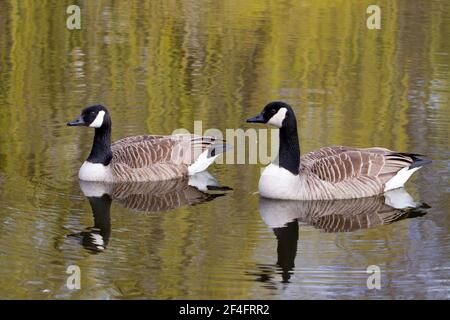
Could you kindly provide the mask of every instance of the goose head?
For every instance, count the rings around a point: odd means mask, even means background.
[[[84,126],[94,128],[100,128],[111,124],[111,120],[107,109],[102,105],[94,105],[86,108],[82,110],[81,115],[79,116],[73,121],[67,123],[67,126]]]
[[[247,119],[247,123],[260,123],[269,124],[274,126],[278,128],[287,127],[292,123],[296,124],[295,115],[291,107],[287,103],[279,101],[275,101],[267,104],[261,112],[260,114],[252,118]]]

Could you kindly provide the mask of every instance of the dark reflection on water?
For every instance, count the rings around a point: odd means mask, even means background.
[[[261,198],[260,203],[260,212],[263,219],[267,225],[272,226],[280,227],[294,220],[313,226],[326,232],[346,232],[375,227],[381,225],[388,224],[406,218],[423,216],[426,212],[424,210],[430,208],[426,203],[416,202],[412,197],[405,189],[401,188],[386,193],[382,196],[356,199],[328,201],[284,201]]]
[[[111,226],[110,209],[112,200],[110,195],[104,194],[99,197],[88,197],[89,202],[91,207],[94,220],[94,226],[89,228],[82,232],[71,234],[68,236],[80,238],[82,246],[94,253],[100,252],[104,250],[108,244],[111,233]]]
[[[277,240],[277,260],[276,265],[262,264],[257,266],[259,272],[255,273],[248,273],[251,275],[256,276],[256,281],[262,282],[264,283],[273,281],[273,273],[281,273],[282,283],[289,283],[289,280],[293,272],[295,265],[295,259],[297,255],[297,244],[299,236],[299,227],[297,219],[292,220],[294,221],[287,222],[285,226],[272,228],[273,232]],[[272,284],[265,287],[274,288]]]
[[[277,240],[277,260],[276,267],[281,268],[282,282],[288,282],[295,266],[295,260],[297,253],[297,244],[299,236],[299,223],[309,225],[327,232],[349,232],[392,223],[403,219],[420,217],[426,214],[430,206],[424,203],[414,201],[410,194],[404,189],[396,189],[382,196],[358,199],[329,201],[289,201],[260,198],[260,214],[265,223],[272,228]],[[271,280],[271,273],[276,272],[268,265],[262,265],[258,267],[262,273],[258,275],[258,281],[265,282]]]
[[[83,247],[95,253],[103,251],[108,244],[111,233],[111,225],[110,212],[111,204],[113,200],[117,202],[122,206],[133,211],[139,211],[147,213],[162,213],[177,209],[184,206],[201,204],[222,196],[231,191],[231,187],[221,186],[209,173],[205,171],[185,179],[176,179],[158,182],[138,183],[107,183],[80,181],[80,185],[81,189],[88,200],[91,207],[95,225],[82,232],[68,235],[70,236],[80,238]]]

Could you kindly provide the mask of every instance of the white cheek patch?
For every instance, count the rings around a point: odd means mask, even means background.
[[[285,118],[286,112],[287,114],[287,109],[285,108],[280,108],[276,114],[270,118],[270,119],[267,123],[275,126],[279,128],[283,127],[282,126],[282,123]]]
[[[95,119],[89,126],[90,127],[96,128],[100,128],[102,126],[105,113],[105,111],[101,110],[97,115]]]

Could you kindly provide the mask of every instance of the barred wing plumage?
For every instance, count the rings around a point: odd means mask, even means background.
[[[326,193],[332,191],[335,198],[349,198],[345,195],[354,195],[354,197],[364,197],[376,195],[382,193],[385,187],[385,183],[395,176],[401,169],[409,167],[414,161],[412,154],[397,153],[387,149],[381,148],[374,148],[360,149],[341,146],[327,147],[308,153],[301,158],[300,172],[308,178],[310,192],[315,193],[315,198],[327,198]]]
[[[113,158],[111,163],[115,181],[154,181],[167,180],[176,178],[186,176],[188,172],[188,167],[196,161],[200,154],[207,150],[216,140],[214,137],[203,136],[188,134],[183,135],[163,136],[153,136],[147,135],[130,137],[119,140],[112,145]]]

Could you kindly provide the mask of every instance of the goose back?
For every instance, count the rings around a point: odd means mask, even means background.
[[[362,149],[340,146],[334,147],[325,147],[313,152],[308,153],[301,158],[300,173],[306,181],[304,185],[314,199],[339,199],[365,197],[369,197],[383,193],[385,188],[385,184],[397,174],[401,169],[410,167],[414,162],[414,154],[409,154],[397,153],[387,149],[378,147]]]
[[[188,173],[188,167],[196,161],[200,155],[208,149],[216,140],[214,137],[208,137],[189,134],[183,135],[166,136],[154,135],[143,135],[124,138],[112,144],[111,148],[113,155],[111,163],[111,167],[113,174],[114,182],[131,182],[154,181],[167,180],[186,176]]]

